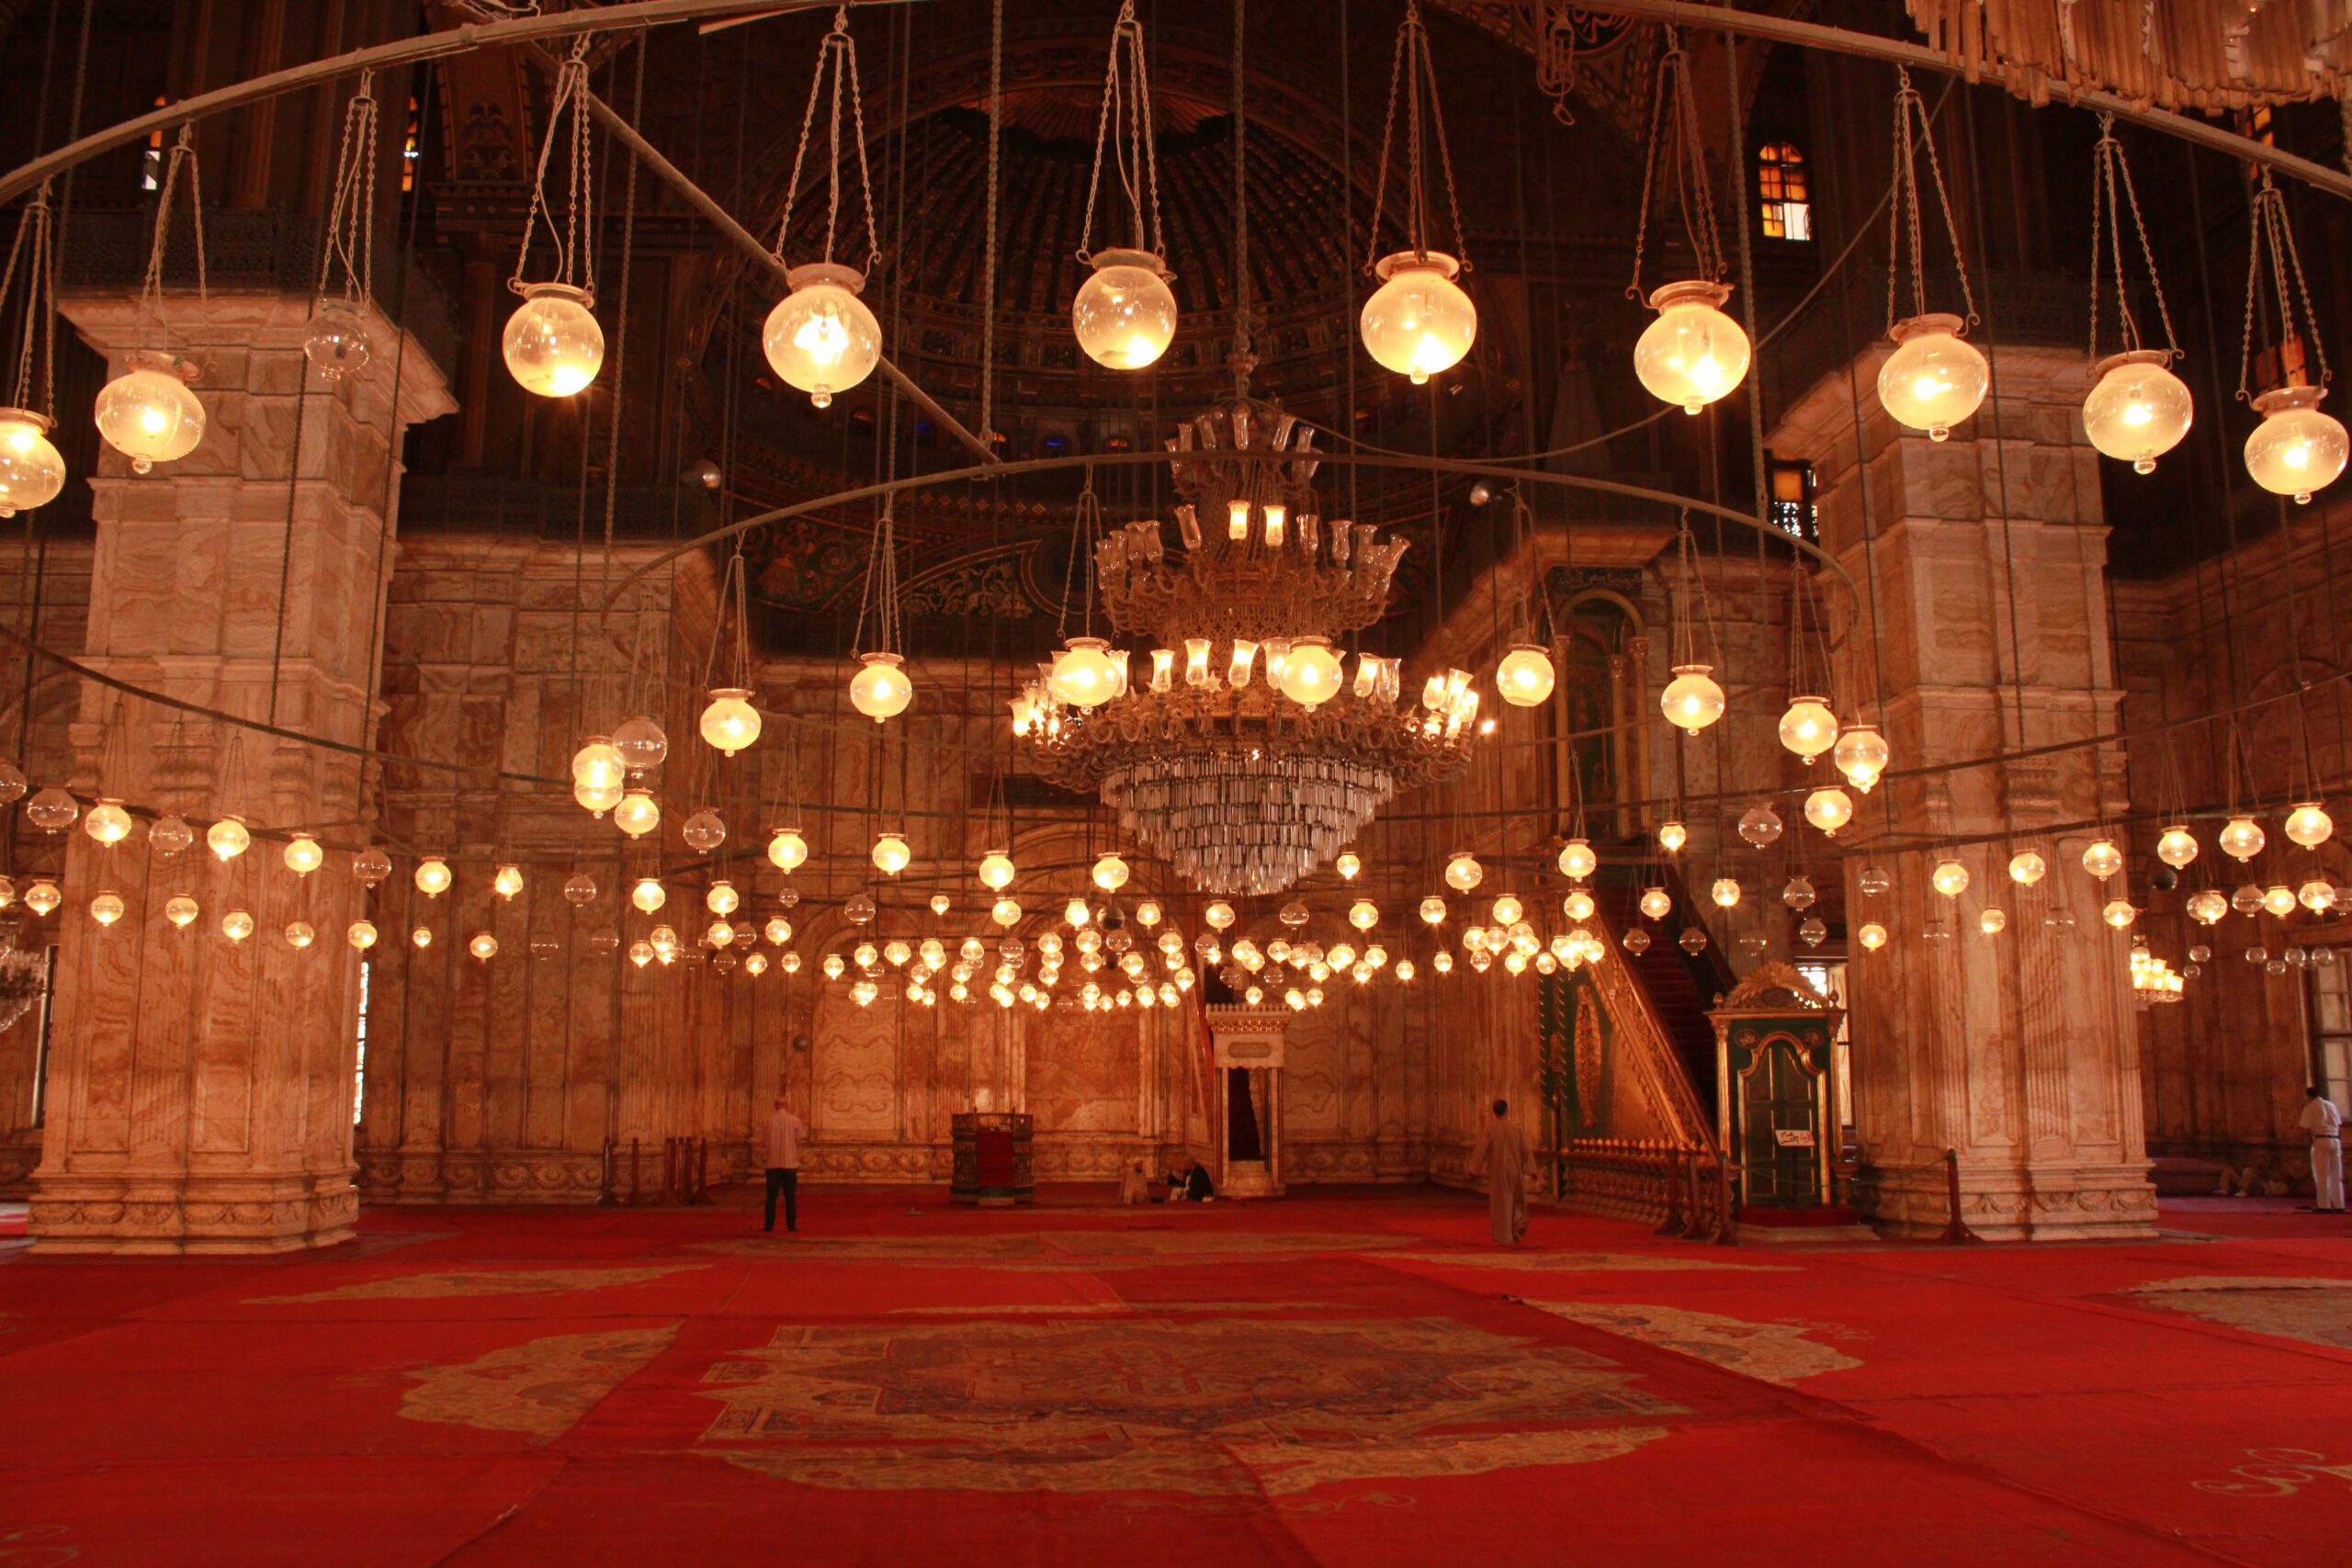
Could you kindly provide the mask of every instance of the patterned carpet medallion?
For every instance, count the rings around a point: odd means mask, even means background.
[[[704,1380],[722,1407],[697,1450],[783,1480],[833,1488],[1090,1492],[1151,1489],[1192,1494],[1286,1493],[1340,1480],[1418,1477],[1609,1459],[1665,1435],[1663,1427],[1628,1423],[1684,1412],[1637,1390],[1616,1365],[1583,1350],[1483,1331],[1449,1318],[1330,1322],[1277,1321],[1006,1323],[781,1327],[766,1346],[714,1366]]]

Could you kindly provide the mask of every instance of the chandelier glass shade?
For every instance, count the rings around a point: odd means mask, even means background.
[[[879,724],[905,711],[911,700],[911,682],[903,671],[901,656],[894,652],[877,651],[861,655],[862,668],[851,682],[850,694],[853,706]]]
[[[1077,708],[1097,708],[1120,694],[1126,685],[1125,656],[1114,656],[1105,639],[1089,637],[1071,637],[1054,660],[1046,685],[1055,700]]]
[[[1956,897],[1969,886],[1970,874],[1965,865],[1955,860],[1947,859],[1938,863],[1931,873],[1930,883],[1937,892],[1947,897]]]
[[[806,863],[808,857],[808,846],[797,828],[786,827],[775,829],[767,847],[767,857],[773,864],[788,874]]]
[[[297,833],[287,844],[282,852],[282,860],[287,868],[300,877],[318,870],[323,863],[323,851],[316,840],[307,833]]]
[[[219,861],[227,862],[243,853],[250,845],[251,836],[242,820],[233,816],[224,816],[209,829],[206,835],[208,846]]]
[[[1660,706],[1668,722],[1694,736],[1720,719],[1725,708],[1725,697],[1721,685],[1712,679],[1712,666],[1694,663],[1674,666],[1673,678],[1660,694]]]
[[[2131,463],[2137,473],[2153,473],[2157,458],[2177,446],[2190,428],[2194,405],[2188,388],[2167,367],[2172,353],[2165,349],[2141,349],[2116,355],[2099,362],[2094,370],[2098,379],[2084,406],[2085,430],[2093,446],[2108,457]]]
[[[2084,850],[2081,859],[2084,869],[2093,876],[2102,881],[2109,877],[2123,866],[2123,856],[2112,841],[2103,838],[2094,841]]]
[[[1141,250],[1112,249],[1092,253],[1092,272],[1078,289],[1072,310],[1073,329],[1080,345],[1091,359],[1112,369],[1137,370],[1154,364],[1171,344],[1179,313],[1161,256]]]
[[[763,329],[763,349],[771,367],[786,383],[809,394],[815,407],[826,408],[834,395],[861,384],[874,370],[881,359],[881,331],[872,310],[858,298],[865,279],[856,269],[829,262],[794,267],[786,275],[789,294],[770,311]]]
[[[364,319],[357,311],[341,301],[323,303],[311,317],[303,346],[306,358],[325,381],[338,381],[365,368],[372,355],[372,340]]]
[[[1777,731],[1782,747],[1809,765],[1824,751],[1831,750],[1838,738],[1837,717],[1823,698],[1812,695],[1794,695],[1780,722]]]
[[[199,917],[200,909],[197,900],[189,896],[183,894],[175,896],[166,900],[164,908],[164,917],[176,928],[185,930]]]
[[[1890,748],[1875,726],[1864,723],[1848,724],[1839,736],[1833,752],[1833,762],[1856,789],[1867,795],[1883,774],[1891,759]]]
[[[96,422],[102,438],[128,457],[134,473],[149,473],[155,463],[175,461],[196,450],[206,429],[206,410],[187,383],[197,372],[193,364],[170,355],[140,351],[126,355],[127,370],[102,387],[95,405]]]
[[[125,840],[132,829],[132,819],[128,810],[119,801],[101,799],[83,818],[86,835],[102,846],[110,847]]]
[[[661,807],[649,790],[642,788],[630,788],[612,812],[615,824],[627,835],[633,838],[642,837],[658,828],[661,818]]]
[[[67,473],[64,460],[48,436],[53,423],[45,415],[21,409],[0,407],[0,519],[49,503],[62,491]]]
[[[1568,840],[1563,847],[1557,858],[1557,868],[1565,875],[1576,881],[1590,877],[1598,868],[1598,858],[1586,839],[1576,838]]]
[[[2046,861],[2037,852],[2027,850],[2017,852],[2010,860],[2008,869],[2012,880],[2019,886],[2030,886],[2036,885],[2045,876],[2047,870]]]
[[[1803,807],[1807,820],[1826,836],[1834,836],[1852,820],[1855,808],[1851,799],[1843,789],[1836,786],[1827,786],[1811,791]]]
[[[1926,432],[1934,442],[1947,439],[1951,426],[1968,419],[1978,410],[1989,384],[1989,367],[1984,356],[1957,335],[1964,324],[1960,317],[1943,312],[1913,317],[1896,324],[1890,333],[1898,346],[1880,368],[1877,383],[1881,404],[1901,424]]]
[[[1657,841],[1662,851],[1668,853],[1678,852],[1688,840],[1688,830],[1684,824],[1679,820],[1671,819],[1660,825],[1657,834]]]
[[[626,719],[614,730],[610,744],[619,754],[627,770],[635,773],[643,773],[660,767],[666,758],[668,744],[665,732],[651,716],[639,715]]]
[[[1534,707],[1548,699],[1555,685],[1555,672],[1547,650],[1536,644],[1519,644],[1510,648],[1497,666],[1497,687],[1504,702],[1517,707]]]
[[[2266,846],[2267,837],[2262,829],[2248,817],[2237,816],[2228,821],[2219,837],[2219,843],[2225,853],[2240,862],[2249,861]]]
[[[1477,325],[1476,307],[1455,280],[1461,268],[1454,257],[1433,250],[1398,252],[1382,258],[1374,266],[1381,284],[1364,303],[1360,317],[1361,336],[1367,351],[1385,368],[1405,375],[1417,386],[1455,366],[1465,356],[1475,341]]]
[[[729,758],[754,743],[761,733],[762,719],[749,699],[752,694],[748,688],[726,687],[711,689],[710,701],[700,716],[698,729],[705,741]]]
[[[2156,856],[2165,863],[2177,869],[2184,868],[2197,859],[2199,850],[2199,842],[2186,826],[2177,824],[2165,829],[2160,835],[2156,846]]]
[[[2305,386],[2280,388],[2254,399],[2254,408],[2265,417],[2245,441],[2244,454],[2248,472],[2264,490],[2308,504],[2312,493],[2333,482],[2342,473],[2352,452],[2352,441],[2342,423],[2318,409],[2325,389]]]
[[[1738,386],[1747,374],[1752,348],[1744,330],[1721,309],[1732,293],[1727,286],[1701,278],[1671,283],[1656,289],[1647,302],[1660,313],[1641,334],[1633,352],[1636,377],[1654,396],[1694,416]]]
[[[349,945],[356,951],[365,952],[375,946],[379,939],[379,931],[369,920],[361,919],[351,922],[346,931],[346,940]]]
[[[2294,806],[2286,818],[2283,830],[2290,841],[2303,848],[2314,849],[2332,835],[2333,820],[2319,802],[2310,801]]]
[[[547,398],[568,398],[589,387],[601,369],[605,351],[605,337],[593,311],[594,297],[583,288],[550,282],[529,286],[522,290],[523,302],[510,317],[502,335],[502,355],[514,380],[526,391]]]

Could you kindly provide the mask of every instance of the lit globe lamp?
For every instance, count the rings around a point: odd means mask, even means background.
[[[1722,687],[1711,678],[1712,666],[1696,663],[1674,666],[1673,677],[1660,694],[1661,710],[1668,722],[1694,736],[1717,721],[1725,710],[1725,698]]]
[[[1637,378],[1654,396],[1694,416],[1736,388],[1745,376],[1751,357],[1751,345],[1743,329],[1721,309],[1732,294],[1728,286],[1703,279],[1669,283],[1654,291],[1647,303],[1660,313],[1641,334],[1633,352]]]
[[[2102,909],[2102,919],[2110,928],[2122,931],[2132,925],[2136,919],[2138,911],[2127,899],[2120,897],[2108,901]]]
[[[746,687],[712,688],[709,702],[699,717],[698,729],[705,741],[729,758],[756,742],[762,728],[761,717],[749,700],[752,693]]]
[[[2262,829],[2248,817],[2238,816],[2231,818],[2219,836],[2219,844],[2225,853],[2240,862],[2248,861],[2260,852],[2267,840]]]
[[[1938,893],[1947,897],[1956,898],[1970,884],[1970,874],[1965,865],[1956,860],[1947,859],[1939,863],[1931,872],[1930,884]]]
[[[2155,852],[2160,861],[2176,869],[2184,868],[2195,861],[2199,852],[2198,841],[2183,823],[2166,827],[2159,836]]]
[[[2299,903],[2314,914],[2325,914],[2336,902],[2337,896],[2334,886],[2324,879],[2314,878],[2302,885],[2296,896]]]
[[[1661,850],[1668,853],[1678,852],[1687,841],[1687,828],[1679,820],[1671,819],[1660,825],[1657,836]]]
[[[548,282],[521,288],[522,304],[511,314],[501,337],[502,355],[512,376],[524,389],[540,397],[568,398],[589,387],[601,369],[605,349],[604,334],[593,313],[594,297],[587,290],[565,284]]]
[[[2286,818],[2283,830],[2291,842],[2307,849],[2314,849],[2332,835],[2333,820],[2319,802],[2310,801],[2294,806]]]
[[[1475,889],[1483,879],[1483,868],[1473,855],[1466,851],[1456,853],[1450,858],[1444,873],[1444,880],[1457,892],[1467,893]]]
[[[625,787],[616,783],[607,784],[584,781],[574,781],[573,791],[575,803],[600,819],[621,802],[625,795]]]
[[[1019,921],[1023,914],[1022,906],[1015,900],[1008,897],[999,898],[991,905],[990,918],[999,927],[1009,928]]]
[[[412,931],[411,939],[413,946],[420,950],[430,949],[434,940],[434,934],[430,928],[419,925]]]
[[[85,832],[100,846],[110,848],[130,836],[133,824],[130,812],[117,800],[102,799],[92,807],[84,819]]]
[[[1477,324],[1475,305],[1455,281],[1461,269],[1455,258],[1436,251],[1407,250],[1383,257],[1374,267],[1381,284],[1365,301],[1360,315],[1360,333],[1369,354],[1385,368],[1406,375],[1416,386],[1453,367],[1464,357],[1475,341]]]
[[[1084,897],[1072,897],[1066,902],[1063,912],[1064,920],[1076,931],[1088,926],[1092,917],[1091,909]]]
[[[599,788],[612,788],[616,791],[626,784],[627,766],[622,754],[607,736],[592,736],[586,739],[571,759],[571,773],[575,784],[593,784]]]
[[[1091,876],[1094,885],[1105,892],[1114,894],[1126,884],[1130,876],[1130,870],[1124,859],[1114,852],[1100,857],[1091,869]]]
[[[1969,419],[1979,408],[1989,383],[1989,367],[1984,355],[1958,336],[1964,324],[1960,317],[1947,313],[1930,313],[1902,321],[1890,331],[1897,348],[1880,367],[1877,384],[1881,404],[1898,423],[1926,432],[1934,442],[1947,439],[1951,426]]]
[[[1864,950],[1873,953],[1883,948],[1888,941],[1888,933],[1883,926],[1876,922],[1864,923],[1858,932],[1858,938]]]
[[[1793,696],[1779,725],[1778,733],[1781,745],[1807,765],[1834,746],[1838,738],[1838,724],[1835,715],[1822,697],[1812,695]]]
[[[1343,852],[1336,858],[1333,863],[1334,870],[1346,881],[1351,881],[1362,870],[1362,859],[1352,851]]]
[[[446,862],[436,857],[429,857],[419,863],[413,876],[414,887],[428,897],[437,897],[447,892],[453,882],[451,870]]]
[[[250,833],[239,818],[226,815],[210,826],[206,834],[207,844],[219,861],[225,863],[243,853],[250,845]]]
[[[111,926],[121,919],[126,909],[124,900],[113,891],[102,891],[91,900],[89,911],[94,920],[103,928]]]
[[[1521,902],[1516,896],[1507,893],[1497,897],[1492,904],[1492,918],[1497,925],[1504,927],[1513,926],[1521,920],[1524,913]]]
[[[1581,880],[1590,877],[1597,868],[1599,859],[1584,838],[1570,839],[1561,850],[1557,861],[1558,870],[1573,880]]]
[[[66,476],[65,461],[48,437],[54,423],[40,413],[16,408],[0,408],[0,518],[11,517],[51,502],[62,491]]]
[[[1230,904],[1223,900],[1216,900],[1209,905],[1204,914],[1204,921],[1215,930],[1220,931],[1228,930],[1236,921],[1236,913]]]
[[[861,655],[862,668],[850,682],[851,705],[880,724],[906,710],[911,700],[911,682],[903,671],[903,658],[895,652],[878,651]]]
[[[379,930],[370,922],[363,919],[351,923],[346,930],[346,941],[353,949],[362,952],[371,949],[379,941]]]
[[[1114,655],[1106,639],[1081,636],[1070,639],[1054,660],[1047,684],[1055,699],[1080,709],[1099,706],[1119,694],[1125,684],[1122,659]]]
[[[2123,856],[2111,840],[2103,838],[2095,840],[2085,849],[2081,857],[2082,865],[2086,872],[2097,879],[2104,881],[2122,867]]]
[[[763,330],[763,349],[771,367],[785,382],[808,394],[818,409],[828,408],[833,395],[861,384],[879,364],[882,347],[880,328],[872,311],[859,298],[865,278],[856,269],[826,261],[791,268],[785,277],[790,293],[770,311]]]
[[[188,895],[182,894],[169,897],[164,907],[164,917],[176,928],[185,930],[198,918],[200,911],[197,900]]]
[[[894,876],[903,871],[911,862],[910,851],[903,837],[894,832],[886,832],[877,839],[871,852],[871,861],[875,867],[885,874]]]
[[[952,907],[952,901],[947,895],[941,893],[933,895],[929,900],[929,908],[935,916],[945,916]]]
[[[62,901],[62,894],[53,882],[44,879],[33,882],[24,895],[24,903],[37,916],[45,918],[59,908]]]
[[[256,923],[249,913],[236,909],[223,916],[220,928],[223,936],[233,942],[241,942],[252,936]]]
[[[315,928],[308,921],[297,920],[288,923],[282,932],[288,945],[299,951],[307,950],[314,942],[316,935]]]
[[[486,962],[494,957],[499,950],[499,943],[492,932],[478,932],[470,938],[468,943],[468,951],[477,961]]]
[[[1505,702],[1518,707],[1532,707],[1550,697],[1555,683],[1555,670],[1546,649],[1535,644],[1515,644],[1498,663],[1496,679],[1499,694]]]
[[[1163,259],[1151,252],[1130,249],[1105,249],[1091,255],[1091,274],[1079,288],[1072,307],[1073,330],[1080,347],[1094,362],[1114,369],[1141,369],[1157,362],[1172,340],[1179,313]]]
[[[1671,897],[1662,886],[1654,886],[1647,889],[1640,896],[1639,908],[1642,914],[1654,920],[1662,919],[1671,911]]]
[[[1016,869],[1013,862],[1006,852],[1000,849],[987,852],[978,863],[978,879],[992,892],[1001,892],[1015,880]]]
[[[741,906],[741,897],[729,882],[722,879],[714,882],[706,893],[706,907],[713,914],[723,917],[730,915]]]
[[[1589,893],[1577,889],[1566,896],[1562,903],[1563,913],[1570,920],[1581,922],[1590,919],[1596,911],[1596,903]]]
[[[170,355],[140,351],[126,355],[127,370],[102,387],[96,402],[95,419],[103,439],[129,457],[132,471],[144,476],[156,463],[175,461],[190,454],[199,443],[206,428],[206,412],[200,400],[187,384],[198,371],[193,364]]]
[[[1446,919],[1448,912],[1443,898],[1432,896],[1422,899],[1418,908],[1419,916],[1427,924],[1433,926],[1441,924]]]
[[[2116,355],[2100,361],[2093,371],[2098,379],[2083,405],[2086,432],[2092,445],[2105,456],[2132,464],[2135,473],[2153,473],[2157,458],[2179,444],[2191,425],[2194,404],[2188,389],[2167,367],[2173,353],[2165,349],[2141,349]]]
[[[623,833],[632,838],[640,838],[655,830],[661,822],[661,808],[647,788],[636,787],[626,791],[622,799],[613,809],[613,821]]]
[[[282,852],[282,860],[287,868],[298,876],[305,876],[318,870],[323,863],[323,851],[315,839],[307,833],[298,832],[289,840]]]
[[[1725,908],[1735,908],[1740,900],[1740,887],[1736,880],[1732,878],[1717,878],[1711,887],[1711,897],[1717,906]]]
[[[2030,886],[2039,883],[2046,874],[2047,867],[2045,860],[2036,852],[2026,850],[2014,854],[2009,863],[2008,871],[2013,882],[2023,886]]]
[[[1305,706],[1315,708],[1337,694],[1341,687],[1341,663],[1325,637],[1317,636],[1295,638],[1279,682],[1283,694]]]
[[[1808,821],[1826,836],[1832,837],[1851,822],[1855,812],[1854,803],[1843,789],[1836,786],[1826,786],[1810,792],[1804,803],[1804,811]]]
[[[2229,900],[2219,889],[2209,889],[2198,891],[2188,899],[2185,908],[2189,916],[2202,924],[2210,926],[2219,922],[2229,910]]]
[[[2006,927],[2007,918],[2005,911],[1996,908],[1987,908],[1980,913],[1979,920],[1980,930],[1986,935],[1999,934]]]
[[[2274,917],[2282,919],[2291,914],[2298,905],[2294,892],[2283,885],[2275,885],[2262,891],[2261,904],[2264,910]]]
[[[1886,742],[1873,724],[1854,723],[1845,726],[1833,751],[1833,762],[1854,788],[1867,795],[1883,774],[1892,755]]]
[[[788,874],[806,863],[810,851],[797,828],[785,827],[775,829],[767,847],[767,859],[780,870]]]
[[[2264,490],[2307,504],[2314,491],[2331,483],[2343,472],[2352,447],[2344,425],[2317,407],[2326,393],[2324,388],[2300,386],[2277,389],[2254,399],[2254,408],[2265,417],[2245,442],[2244,455],[2248,472]]]
[[[1350,908],[1347,918],[1351,926],[1362,932],[1368,932],[1376,926],[1379,917],[1378,908],[1369,900],[1357,900]]]

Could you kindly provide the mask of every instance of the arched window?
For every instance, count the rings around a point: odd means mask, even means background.
[[[1758,188],[1764,236],[1801,243],[1812,241],[1807,176],[1804,152],[1792,142],[1767,142],[1757,152]]]

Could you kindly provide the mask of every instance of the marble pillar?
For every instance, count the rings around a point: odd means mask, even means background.
[[[2067,750],[1886,783],[1860,801],[1845,869],[1858,1127],[1868,1163],[1880,1176],[1873,1218],[1891,1235],[1933,1234],[1946,1222],[1944,1153],[1958,1151],[1966,1222],[1988,1240],[2149,1235],[2154,1218],[2127,966],[2129,938],[2099,919],[2108,899],[2131,896],[2126,873],[2103,885],[2079,864],[2094,829],[2069,828],[2125,808],[2123,756],[2109,748]],[[1815,464],[1822,542],[1860,590],[1858,602],[1826,581],[1823,599],[1842,624],[1840,715],[1880,717],[1898,771],[2072,741],[2114,729],[2120,699],[2110,652],[2098,460],[2080,428],[2089,368],[2079,355],[2035,347],[1996,351],[1994,395],[1943,444],[1892,423],[1873,393],[1883,344],[1814,387],[1789,410],[1770,440],[1775,452]],[[1968,868],[1970,885],[1957,899],[1933,891],[1929,872],[1947,854]],[[2028,888],[2007,874],[2011,854],[2030,847],[2047,860],[2048,876]],[[1875,953],[1852,939],[1867,920],[1882,922],[1892,939]],[[1863,894],[1859,874],[1871,864],[1892,875],[1888,892]],[[1999,935],[1981,930],[1986,908],[2007,917]]]
[[[349,855],[370,836],[369,779],[359,756],[234,725],[84,681],[70,737],[74,793],[183,815],[200,835],[196,848],[173,856],[153,850],[145,819],[127,841],[106,849],[75,828],[64,837],[50,1113],[28,1222],[37,1251],[256,1252],[327,1245],[349,1237],[356,1211],[352,1140],[358,959],[344,934],[363,906]],[[274,293],[172,301],[175,345],[197,363],[208,428],[194,454],[140,477],[109,450],[92,479],[97,543],[84,658],[96,671],[190,705],[358,747],[374,732],[381,602],[398,499],[400,432],[453,409],[445,377],[420,345],[376,315],[374,364],[339,384],[309,374],[302,350],[309,300]],[[116,372],[141,340],[131,300],[91,296],[64,301],[66,315]],[[224,863],[206,852],[200,834],[223,813],[242,817],[254,834],[250,851]],[[283,863],[284,836],[299,829],[331,846],[323,868],[299,878]],[[119,895],[128,913],[103,928],[86,911],[101,890]],[[164,915],[174,895],[194,897],[202,913],[184,929]],[[251,915],[253,934],[232,942],[220,922],[232,910]],[[286,935],[298,920],[317,933],[305,949]]]

